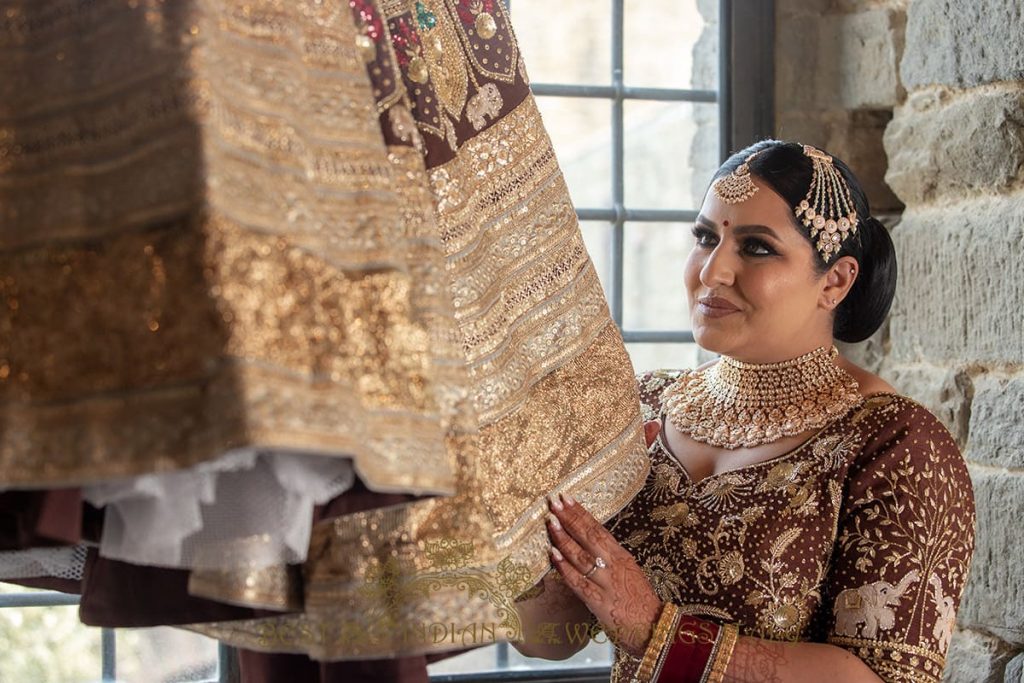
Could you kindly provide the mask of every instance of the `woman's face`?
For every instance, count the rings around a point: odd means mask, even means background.
[[[712,190],[708,192],[694,227],[696,243],[686,262],[685,278],[695,339],[703,348],[747,362],[766,363],[787,360],[832,342],[832,317],[826,277],[815,272],[813,246],[796,229],[792,211],[784,200],[756,177],[752,177],[759,190],[750,198],[738,204],[723,203]]]

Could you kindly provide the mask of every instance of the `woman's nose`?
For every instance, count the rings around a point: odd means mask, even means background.
[[[708,255],[700,271],[700,279],[702,284],[710,289],[718,286],[731,286],[735,278],[735,266],[729,253],[720,243]]]

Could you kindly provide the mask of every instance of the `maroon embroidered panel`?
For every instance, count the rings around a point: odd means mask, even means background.
[[[685,612],[715,621],[739,623],[742,634],[776,640],[828,642],[857,653],[884,681],[939,681],[974,545],[974,505],[971,483],[964,460],[948,431],[928,410],[906,397],[881,393],[868,398],[799,447],[775,459],[693,481],[658,436],[649,449],[653,468],[641,493],[606,525],[641,564],[661,598],[679,604]],[[638,376],[645,421],[664,419],[660,395],[681,373],[660,371]],[[618,650],[611,680],[630,681],[638,661]]]

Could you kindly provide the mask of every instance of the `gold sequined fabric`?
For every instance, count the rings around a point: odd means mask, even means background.
[[[629,361],[616,328],[610,319],[596,274],[588,258],[565,185],[527,83],[521,59],[500,3],[421,2],[427,21],[413,3],[391,2],[379,6],[395,55],[369,64],[386,138],[394,148],[411,145],[422,151],[430,193],[427,207],[417,173],[408,173],[400,187],[437,227],[446,253],[451,295],[477,412],[479,458],[459,471],[474,473],[462,481],[456,496],[339,518],[317,525],[307,569],[304,614],[195,626],[197,630],[250,649],[304,652],[322,660],[453,649],[520,637],[521,629],[510,599],[535,584],[549,568],[543,491],[568,490],[604,520],[622,507],[640,487],[649,465],[642,446],[639,415],[621,408],[638,404]],[[376,24],[377,4],[353,3],[353,14],[369,36]],[[464,540],[475,526],[491,526],[494,546],[490,553]],[[486,37],[475,30],[483,12],[492,13],[499,30]],[[392,69],[404,80],[406,99],[389,99]],[[431,593],[432,605],[395,597]],[[422,78],[417,58],[429,64],[429,78]],[[430,51],[436,38],[444,48],[439,55]],[[369,551],[350,553],[356,542]]]
[[[924,407],[901,395],[879,394],[864,399],[794,450],[768,461],[692,480],[660,436],[649,446],[652,468],[642,492],[606,525],[638,561],[662,599],[679,605],[685,612],[720,623],[737,623],[743,634],[774,640],[830,643],[853,651],[884,681],[938,683],[974,546],[974,504],[967,467],[948,431]],[[638,376],[645,420],[665,421],[664,395],[682,372],[660,371]],[[617,650],[612,681],[630,681],[639,661]]]
[[[0,465],[5,485],[44,486],[179,469],[214,459],[228,447],[297,448],[350,458],[370,489],[443,496],[316,521],[303,567],[250,567],[240,546],[237,568],[193,571],[189,591],[221,602],[294,610],[287,616],[193,626],[244,648],[307,653],[321,659],[366,658],[461,648],[517,635],[512,599],[548,571],[544,495],[565,489],[605,520],[637,493],[648,471],[631,365],[587,254],[568,192],[540,118],[503,4],[492,0],[289,1],[25,0],[0,17],[0,109],[0,421]],[[441,638],[427,629],[430,624],[453,624]]]
[[[53,0],[7,3],[0,21],[0,223],[0,400],[3,404],[0,457],[4,485],[72,484],[190,466],[240,446],[299,448],[354,458],[361,475],[375,487],[451,494],[456,477],[444,444],[444,384],[437,369],[460,352],[455,339],[436,324],[445,280],[440,241],[405,222],[351,17],[321,3],[150,2]]]

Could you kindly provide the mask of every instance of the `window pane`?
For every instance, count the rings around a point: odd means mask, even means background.
[[[611,270],[611,250],[613,233],[611,224],[603,222],[583,221],[581,227],[584,241],[589,254],[601,281],[606,298],[610,296]]]
[[[78,619],[78,607],[73,606],[0,608],[0,681],[31,681],[39,683],[73,681],[98,681],[101,677],[101,629],[83,626]],[[41,592],[18,586],[0,584],[0,593]]]
[[[697,357],[698,349],[697,345],[692,343],[628,343],[626,347],[637,373],[660,369],[687,369],[694,368],[699,365]]]
[[[705,103],[638,101],[625,101],[624,106],[624,141],[625,203],[629,208],[698,209],[711,176],[718,167],[718,138],[717,105]]]
[[[538,105],[543,117],[545,127],[551,138],[558,161],[565,176],[573,203],[576,207],[603,208],[611,207],[611,104],[608,100],[555,97],[538,97]]]
[[[690,328],[690,318],[683,278],[684,264],[693,244],[692,224],[674,223],[627,223],[624,228],[623,325],[626,330],[685,330]]]
[[[717,90],[717,0],[624,0],[624,82],[629,86]]]
[[[117,681],[127,683],[145,683],[152,681],[175,683],[216,680],[218,671],[217,650],[217,641],[198,634],[168,627],[138,629],[117,629]]]
[[[511,18],[530,81],[536,83],[610,84],[611,62],[610,58],[611,16],[611,0],[584,2],[553,2],[549,0],[514,0],[511,5]]]

